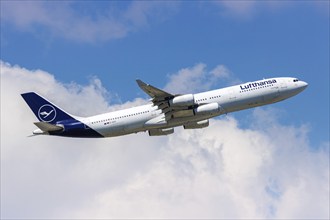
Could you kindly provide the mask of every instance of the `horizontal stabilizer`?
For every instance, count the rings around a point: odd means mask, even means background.
[[[45,122],[35,122],[34,124],[41,130],[45,132],[58,131],[64,130],[63,129],[63,127],[61,126],[55,125]]]

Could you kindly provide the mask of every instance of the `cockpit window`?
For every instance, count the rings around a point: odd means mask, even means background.
[[[298,79],[294,79],[293,82],[298,82],[299,80]]]

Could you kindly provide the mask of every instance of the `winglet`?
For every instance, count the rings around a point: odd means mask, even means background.
[[[139,79],[136,79],[136,81],[141,89],[142,87],[146,86],[148,85]]]

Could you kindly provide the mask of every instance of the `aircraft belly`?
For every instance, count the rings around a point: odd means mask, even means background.
[[[118,123],[114,123],[107,126],[97,128],[98,132],[107,137],[112,137],[117,136],[134,133],[141,131],[144,131],[143,125],[145,121],[145,119],[140,119],[136,121],[129,121],[131,120],[123,121]]]
[[[249,93],[241,94],[241,96],[234,101],[229,102],[225,103],[221,103],[221,104],[227,112],[232,112],[246,109],[264,105],[269,104],[276,102],[277,102],[280,97],[279,93],[278,88],[274,87],[267,91],[260,91],[262,92],[256,91],[252,91]]]
[[[194,121],[199,121],[207,119],[218,116],[219,114],[218,115],[200,116],[195,116],[180,118],[174,118],[168,121],[167,125],[166,126],[162,126],[159,128],[165,128],[172,127],[181,126],[187,123]]]
[[[243,94],[244,95],[236,96],[238,97],[234,100],[230,100],[219,104],[225,109],[226,113],[245,109],[250,108],[262,102],[262,98],[258,96],[252,96],[249,93],[250,97],[247,97],[247,96]]]

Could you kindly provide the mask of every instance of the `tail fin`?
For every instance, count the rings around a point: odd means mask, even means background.
[[[22,94],[21,95],[25,101],[29,106],[38,119],[42,122],[47,122],[49,123],[54,124],[59,121],[74,119],[73,116],[67,113],[56,106],[39,95],[33,92],[32,92]]]

